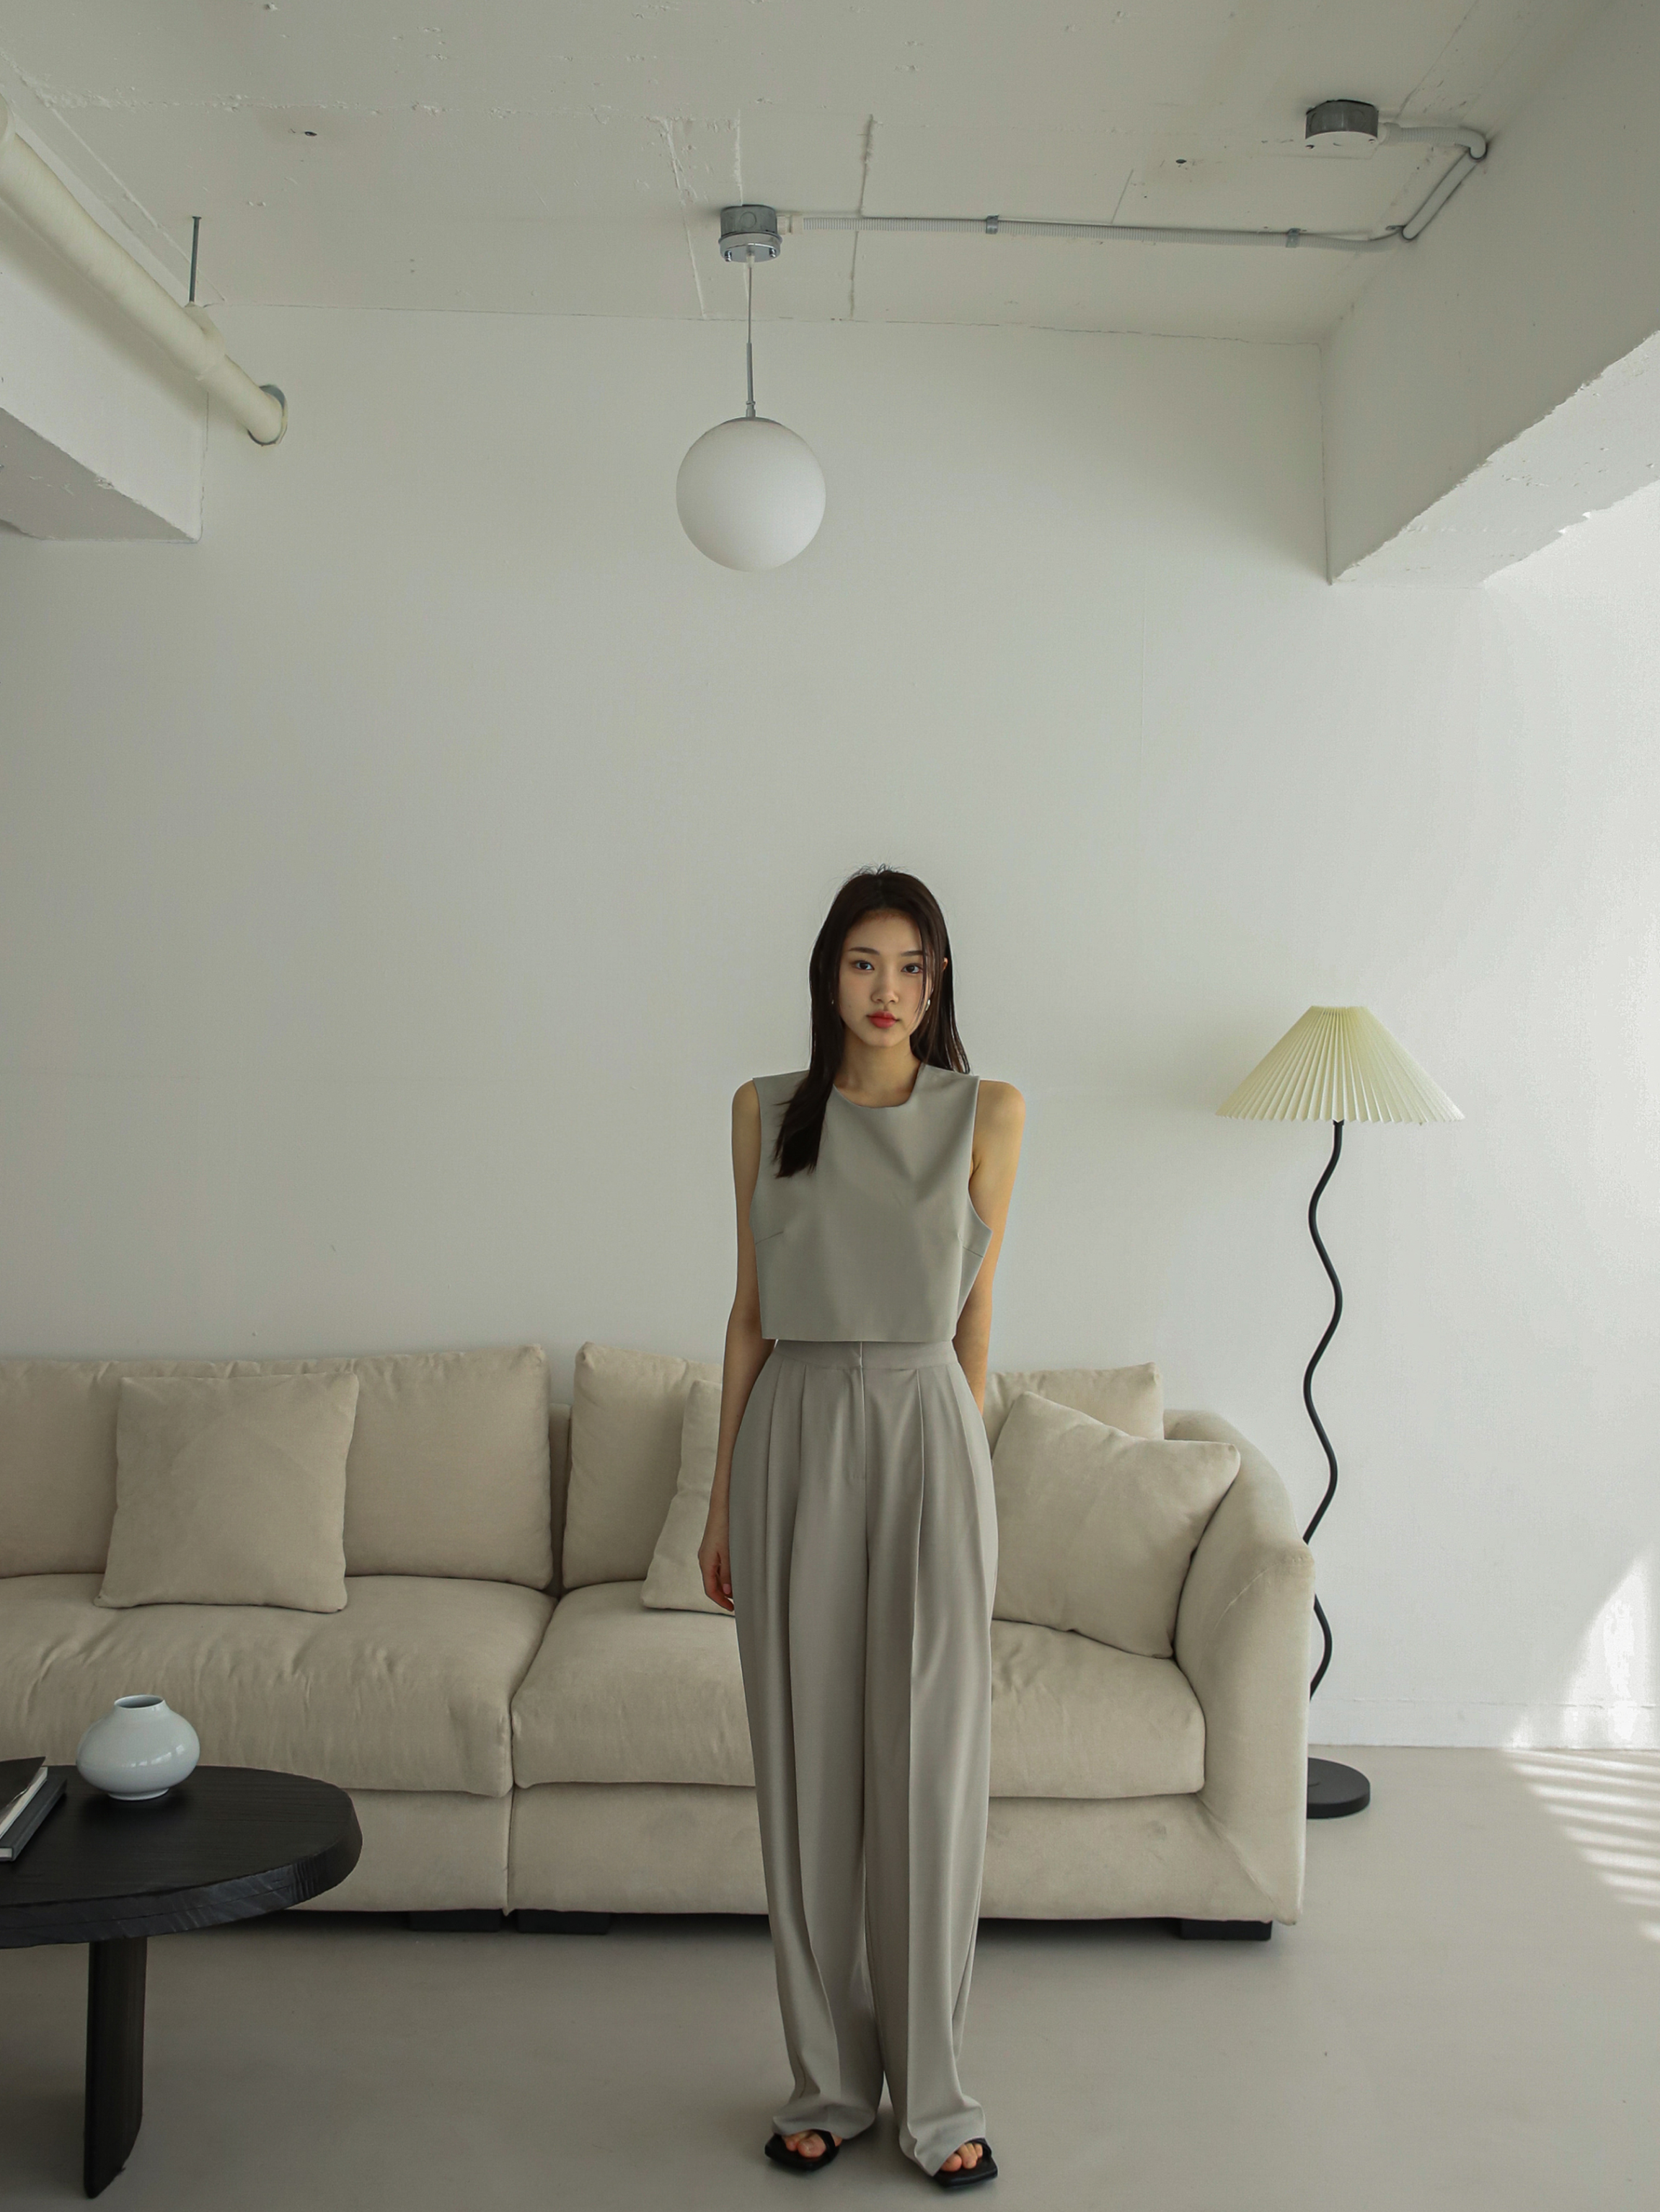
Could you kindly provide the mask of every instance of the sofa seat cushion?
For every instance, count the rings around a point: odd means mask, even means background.
[[[83,1730],[122,1693],[155,1692],[198,1729],[204,1762],[301,1772],[353,1790],[441,1790],[497,1797],[510,1790],[509,1701],[538,1648],[551,1609],[545,1595],[513,1584],[434,1577],[348,1577],[345,1608],[328,1615],[262,1607],[160,1604],[114,1613],[94,1602],[100,1577],[82,1574],[11,1577],[0,1582],[0,1757],[40,1753],[54,1762],[71,1761]]]
[[[992,1794],[996,1796],[1114,1799],[1197,1792],[1204,1784],[1205,1729],[1202,1711],[1189,1681],[1174,1662],[1128,1653],[1078,1634],[1022,1622],[993,1621]]]
[[[729,1617],[646,1609],[639,1581],[587,1585],[560,1601],[542,1647],[513,1702],[514,1776],[521,1788],[546,1784],[695,1784],[751,1787],[754,1777],[735,1630]],[[1175,1662],[1128,1655],[1072,1633],[999,1620],[993,1623],[992,1794],[1106,1799],[1195,1791],[1203,1783],[1204,1723],[1195,1697]]]
[[[641,1580],[591,1583],[570,1591],[558,1604],[541,1648],[513,1702],[514,1771],[520,1787],[550,1783],[680,1783],[751,1787],[753,1772],[734,1623],[729,1615],[645,1607]]]

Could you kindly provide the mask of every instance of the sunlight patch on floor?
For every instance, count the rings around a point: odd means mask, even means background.
[[[1660,1944],[1660,1753],[1524,1750],[1506,1753],[1510,1765],[1555,1819],[1566,1839],[1621,1903],[1641,1915],[1642,1934]]]

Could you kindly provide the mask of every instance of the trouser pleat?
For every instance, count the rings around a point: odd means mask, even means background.
[[[903,1346],[866,1347],[884,1363],[864,1367],[854,1345],[841,1364],[826,1346],[811,1361],[773,1354],[750,1397],[733,1460],[732,1530],[733,1580],[780,2002],[794,2083],[773,2124],[787,2135],[816,2126],[847,2136],[871,2124],[885,2071],[903,2148],[929,2172],[985,2124],[982,2109],[962,2090],[960,2067],[983,1869],[989,1761],[989,1618],[996,1559],[994,1507],[983,1426],[951,1347],[916,1347],[927,1364],[900,1365]]]

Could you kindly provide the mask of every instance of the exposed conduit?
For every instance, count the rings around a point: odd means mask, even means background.
[[[283,436],[287,422],[287,402],[277,387],[258,386],[227,354],[225,338],[203,309],[180,306],[133,257],[105,231],[19,134],[9,105],[0,97],[0,199],[100,292],[108,298],[230,413],[258,445],[272,446]]]
[[[1481,132],[1456,125],[1405,126],[1386,122],[1380,129],[1379,143],[1410,143],[1460,148],[1459,156],[1414,214],[1400,225],[1359,235],[1296,229],[1268,230],[1016,219],[993,216],[980,217],[919,216],[778,211],[778,228],[782,232],[854,230],[1004,235],[1154,244],[1320,249],[1347,252],[1384,252],[1414,241],[1487,155],[1487,141]]]

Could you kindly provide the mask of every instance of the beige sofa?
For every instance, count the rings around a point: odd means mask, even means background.
[[[751,1765],[734,1630],[721,1616],[645,1610],[639,1591],[676,1483],[684,1393],[713,1367],[584,1346],[574,1410],[550,1403],[539,1349],[254,1363],[0,1361],[0,1754],[71,1759],[82,1729],[119,1693],[155,1690],[197,1725],[205,1761],[306,1771],[350,1790],[364,1833],[362,1859],[323,1909],[569,1912],[765,1911]],[[1214,1416],[1168,1414],[1165,1433],[1235,1441],[1242,1470],[1200,1540],[1180,1602],[1174,1661],[1154,1660],[1019,1622],[994,1623],[993,1788],[983,1911],[1019,1917],[1169,1916],[1200,1923],[1294,1920],[1302,1892],[1308,1623],[1313,1572],[1278,1476],[1257,1452]],[[115,1404],[120,1375],[318,1369],[347,1364],[361,1379],[346,1482],[347,1608],[331,1615],[253,1607],[155,1605],[114,1612],[94,1605],[113,1508]],[[994,1443],[1009,1386],[993,1376],[986,1417]],[[1068,1395],[1062,1374],[1044,1378],[1049,1395]]]

